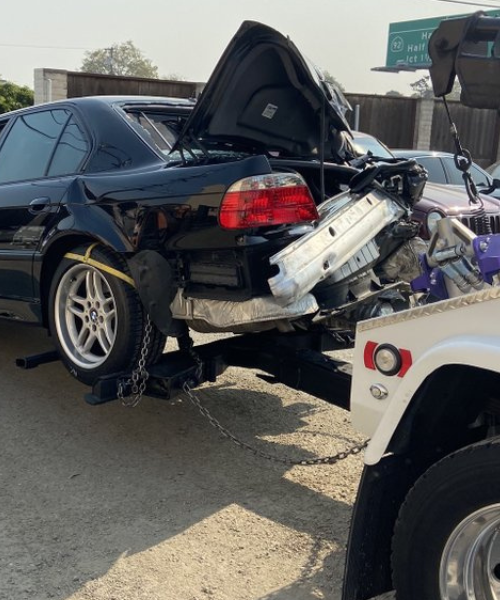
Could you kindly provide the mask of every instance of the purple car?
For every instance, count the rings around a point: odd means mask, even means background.
[[[457,185],[449,185],[427,181],[422,199],[414,206],[412,218],[421,223],[420,236],[425,239],[429,239],[437,220],[446,216],[455,217],[476,233],[475,219],[479,208],[471,207],[465,187]],[[397,155],[401,158],[410,158],[410,152],[406,151],[403,155],[397,151],[393,152],[375,137],[362,132],[353,131],[353,146],[360,153],[370,152],[375,156],[383,159],[392,158]],[[500,233],[500,200],[488,195],[480,194],[493,233]],[[427,168],[427,164],[422,161],[422,165]],[[415,155],[419,152],[414,150]],[[421,162],[416,157],[417,162]]]
[[[476,233],[475,218],[479,209],[470,206],[466,191],[457,187],[427,182],[422,199],[415,205],[412,218],[421,223],[420,236],[425,239],[429,238],[437,221],[445,216],[457,218],[470,229]],[[493,233],[500,233],[500,201],[494,198],[480,194]]]

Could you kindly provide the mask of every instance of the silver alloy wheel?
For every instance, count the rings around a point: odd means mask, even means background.
[[[480,509],[470,515],[457,526],[450,536],[442,555],[440,569],[440,583],[441,599],[446,600],[500,600],[500,504],[493,504]]]
[[[116,302],[111,288],[103,273],[91,266],[80,263],[69,268],[64,274],[60,280],[55,298],[54,312],[57,335],[62,347],[72,362],[82,369],[92,369],[100,366],[105,362],[111,352],[115,342],[118,325]]]

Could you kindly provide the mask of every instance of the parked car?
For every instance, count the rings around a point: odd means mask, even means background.
[[[352,144],[355,151],[360,155],[371,153],[373,156],[385,159],[391,159],[396,157],[391,150],[382,142],[374,136],[360,131],[352,130]]]
[[[497,161],[486,168],[487,173],[493,178],[500,179],[500,161]]]
[[[395,157],[407,159],[415,158],[420,164],[426,168],[430,182],[463,187],[464,184],[461,171],[458,170],[455,164],[454,155],[446,152],[396,149],[391,151]],[[493,186],[493,176],[477,164],[473,162],[470,168],[470,172],[475,183],[479,191],[482,191]],[[500,199],[500,189],[493,189],[488,195]]]
[[[428,171],[429,178],[420,201],[414,206],[412,218],[421,224],[419,235],[424,239],[429,239],[437,220],[446,216],[455,217],[473,231],[477,232],[478,208],[471,207],[461,174],[456,170],[452,154],[435,152],[425,153],[414,150],[391,150],[374,136],[358,131],[353,131],[353,143],[356,150],[360,155],[370,152],[375,156],[386,158],[400,158],[409,159],[413,158]],[[480,194],[493,233],[500,233],[500,200],[493,195]],[[492,180],[481,168],[473,163],[471,170],[477,184],[485,183],[489,185]],[[443,176],[439,182],[437,175],[445,173],[449,173],[445,181]]]
[[[456,217],[471,230],[478,234],[478,226],[477,222],[479,209],[471,206],[466,191],[458,187],[427,182],[424,193],[420,201],[414,207],[412,218],[421,224],[419,235],[424,239],[428,239],[434,230],[436,221],[444,217]],[[500,233],[500,200],[480,194],[489,224],[493,233]]]
[[[288,38],[261,24],[246,21],[231,41],[196,105],[187,100],[135,97],[74,98],[0,115],[0,316],[48,326],[61,359],[76,378],[89,384],[108,374],[128,374],[141,358],[153,364],[162,353],[166,335],[186,336],[189,328],[205,332],[257,332],[273,328],[283,332],[333,326],[331,320],[340,315],[349,322],[388,311],[398,283],[384,276],[384,262],[398,253],[416,232],[410,218],[412,206],[420,197],[425,181],[425,172],[412,161],[395,161],[365,170],[349,166],[347,102],[300,54]]]

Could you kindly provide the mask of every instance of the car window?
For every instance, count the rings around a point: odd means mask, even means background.
[[[60,139],[49,166],[48,175],[50,176],[65,175],[77,172],[88,152],[90,145],[84,133],[72,116],[68,122]]]
[[[187,115],[177,114],[167,111],[163,112],[154,110],[137,110],[127,109],[125,113],[128,124],[149,144],[156,150],[166,155],[170,152],[184,124]]]
[[[455,185],[463,185],[463,181],[462,172],[458,170],[452,157],[445,157],[443,160],[447,170],[449,183]],[[480,168],[473,163],[470,168],[470,172],[475,183],[480,186],[488,186],[489,182],[488,175]]]
[[[446,184],[446,175],[443,166],[439,157],[417,157],[417,162],[423,166],[428,172],[428,178],[430,182],[438,183],[442,184]]]
[[[500,178],[500,163],[496,162],[498,163],[495,163],[489,167],[488,166],[488,171],[491,177],[494,178]]]
[[[447,180],[449,184],[456,185],[463,185],[462,171],[458,170],[452,157],[444,157],[443,160],[446,169],[447,175]]]
[[[393,156],[389,150],[378,140],[371,136],[361,136],[357,135],[352,142],[355,151],[360,155],[364,155],[370,152],[376,157],[385,158],[393,158]]]
[[[490,186],[490,181],[488,175],[484,171],[475,165],[473,163],[470,168],[470,172],[475,183],[479,186]]]
[[[69,111],[61,109],[36,112],[19,116],[8,133],[0,151],[0,183],[38,178],[45,175],[58,139],[70,115]]]

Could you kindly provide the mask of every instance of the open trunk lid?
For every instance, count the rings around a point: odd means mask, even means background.
[[[351,108],[340,90],[325,80],[319,69],[303,57],[293,43],[287,38],[273,29],[257,22],[245,21],[235,35],[221,57],[181,135],[179,143],[195,139],[208,143],[237,144],[259,152],[273,152],[279,155],[305,157],[320,157],[321,140],[325,138],[325,159],[338,161],[342,159],[343,137],[341,132],[350,130],[344,113]]]

